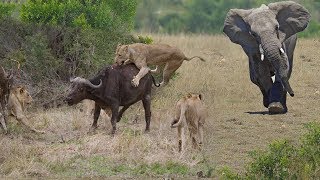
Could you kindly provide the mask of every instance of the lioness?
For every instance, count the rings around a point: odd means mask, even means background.
[[[203,141],[203,126],[207,117],[207,111],[205,106],[202,100],[201,94],[195,94],[189,93],[184,97],[179,100],[176,104],[176,111],[174,119],[171,124],[172,129],[173,128],[177,127],[178,141],[178,148],[179,152],[185,149],[186,140],[185,135],[185,128],[188,127],[189,133],[192,143],[193,148],[201,149]]]
[[[26,116],[24,114],[26,104],[28,104],[32,102],[33,100],[31,96],[29,94],[25,87],[20,86],[16,86],[16,87],[11,88],[8,103],[8,107],[9,115],[11,115],[15,116],[17,120],[30,129],[31,131],[39,133],[44,133],[44,131],[41,131],[37,130],[30,125],[28,124]]]
[[[201,61],[205,61],[202,57],[196,56],[189,58],[184,55],[182,51],[175,47],[163,44],[149,44],[136,43],[128,45],[118,45],[116,51],[115,62],[119,65],[133,63],[140,69],[139,73],[133,78],[132,82],[133,86],[137,87],[141,78],[145,76],[151,69],[146,65],[155,65],[164,66],[163,71],[163,79],[160,85],[166,84],[169,82],[170,78],[173,74],[182,64],[184,60],[188,61],[196,57],[200,59]],[[155,72],[157,70],[151,70],[151,72]]]

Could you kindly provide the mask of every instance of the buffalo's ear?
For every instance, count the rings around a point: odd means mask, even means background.
[[[307,26],[310,20],[311,16],[307,9],[306,9],[301,5],[297,3],[290,1],[285,1],[281,2],[271,3],[268,6],[270,10],[271,10],[276,14],[276,18],[279,24],[279,28],[280,32],[279,35],[281,40],[283,41],[293,35],[299,32],[304,30]]]
[[[223,32],[227,35],[232,42],[240,45],[244,48],[248,50],[255,51],[258,49],[258,45],[255,39],[249,32],[250,32],[250,28],[248,24],[246,23],[244,19],[253,11],[251,10],[235,9],[231,9],[227,14],[224,24]]]

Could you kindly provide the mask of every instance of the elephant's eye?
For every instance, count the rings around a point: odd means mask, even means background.
[[[277,30],[279,30],[279,25],[276,25],[275,30],[279,31]]]
[[[253,32],[249,32],[252,36],[257,37],[257,35]]]

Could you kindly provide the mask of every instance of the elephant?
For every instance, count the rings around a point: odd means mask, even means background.
[[[281,2],[271,3],[267,5],[262,4],[259,8],[247,9],[230,9],[225,18],[223,31],[229,38],[232,42],[240,45],[248,57],[249,61],[249,65],[250,79],[254,84],[258,86],[263,96],[263,104],[268,110],[269,114],[278,114],[287,113],[288,109],[286,104],[287,92],[293,97],[294,93],[290,85],[289,80],[292,71],[293,61],[293,55],[297,39],[297,33],[303,31],[307,26],[311,17],[310,12],[301,5],[292,1],[285,1]]]

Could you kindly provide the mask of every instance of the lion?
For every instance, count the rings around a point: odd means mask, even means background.
[[[20,122],[28,128],[33,132],[40,133],[44,133],[44,131],[41,131],[36,129],[30,125],[29,124],[27,119],[25,115],[24,114],[26,105],[31,103],[33,100],[33,99],[29,94],[25,87],[21,86],[11,87],[8,103],[8,113],[13,116]]]
[[[185,128],[188,127],[190,137],[192,141],[192,147],[200,150],[202,149],[203,139],[203,128],[205,121],[207,117],[207,110],[203,102],[201,94],[197,94],[189,93],[178,101],[176,104],[176,110],[174,119],[171,124],[171,128],[177,128],[178,142],[178,148],[179,152],[185,149],[186,140],[185,135]]]
[[[119,65],[133,63],[140,69],[139,73],[133,78],[132,83],[133,86],[137,87],[141,78],[142,78],[150,71],[154,73],[158,72],[157,67],[155,70],[151,70],[147,65],[156,65],[163,68],[163,79],[160,85],[164,85],[169,82],[170,78],[173,74],[182,64],[184,60],[189,61],[194,58],[198,58],[202,61],[206,61],[202,57],[194,56],[190,58],[186,57],[182,51],[175,47],[163,44],[149,44],[136,43],[128,45],[118,45],[116,51],[115,62]]]

